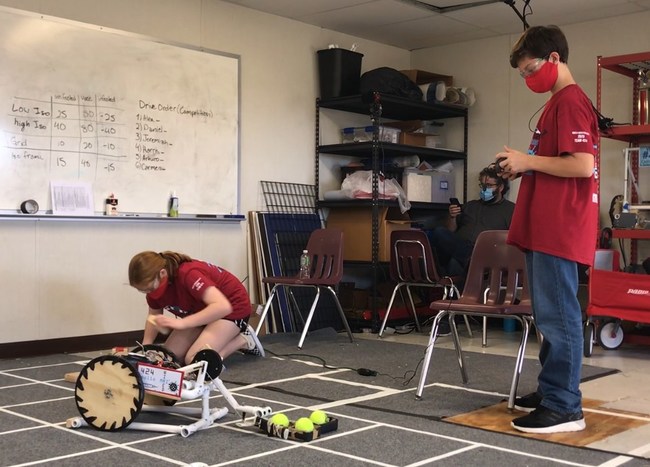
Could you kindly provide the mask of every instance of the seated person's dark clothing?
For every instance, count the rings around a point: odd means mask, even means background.
[[[480,199],[467,202],[462,208],[452,203],[449,207],[449,215],[444,226],[435,228],[431,236],[431,244],[437,257],[439,270],[442,275],[465,277],[476,239],[480,233],[487,230],[509,230],[514,209],[514,203],[504,198],[509,189],[509,182],[498,175],[495,165],[491,164],[480,172],[478,180],[480,191]]]
[[[489,204],[479,200],[471,200],[463,206],[461,214],[456,218],[458,228],[454,233],[445,227],[436,227],[432,234],[432,245],[436,253],[440,269],[442,274],[453,276],[464,275],[470,259],[476,239],[480,233],[486,230],[509,230],[515,204],[508,200],[502,199],[498,203]]]

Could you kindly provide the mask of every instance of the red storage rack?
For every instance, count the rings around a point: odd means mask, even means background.
[[[591,269],[589,283],[589,301],[586,312],[588,318],[585,327],[585,356],[591,356],[594,332],[598,332],[599,342],[606,348],[615,348],[603,345],[602,340],[618,345],[623,338],[620,320],[626,320],[641,323],[650,323],[650,276],[620,272],[615,266],[613,271],[605,270]],[[627,142],[631,148],[650,143],[650,120],[648,116],[648,83],[650,71],[650,51],[609,57],[597,56],[597,109],[601,112],[602,84],[602,71],[607,70],[628,77],[631,81],[631,125],[617,125],[600,133],[601,137]],[[650,240],[650,230],[636,229],[613,229],[612,237],[631,240],[630,263],[635,264],[637,260],[637,240]],[[632,172],[638,181],[639,151],[630,154]],[[650,344],[650,337],[632,335],[625,338],[626,342]],[[639,202],[639,194],[632,183],[630,198],[631,205]]]
[[[606,57],[598,56],[597,61],[597,108],[601,112],[602,78],[602,71],[606,70],[614,72],[630,78],[632,86],[632,92],[631,125],[618,125],[601,132],[601,137],[627,142],[632,146],[637,146],[650,143],[650,121],[648,121],[648,83],[650,68],[650,52],[638,53]],[[650,238],[648,234],[642,230],[629,230],[613,233],[614,237],[631,239],[631,248],[630,261],[633,265],[637,260],[637,239]],[[638,170],[639,164],[638,151],[631,154],[631,165],[634,176],[638,180]],[[631,205],[639,202],[639,196],[633,184],[631,190]]]

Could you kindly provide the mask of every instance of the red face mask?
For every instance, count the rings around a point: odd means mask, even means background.
[[[167,288],[168,284],[168,277],[166,276],[160,280],[159,285],[156,289],[151,292],[148,293],[147,296],[152,299],[157,300],[161,298],[164,294]]]
[[[534,92],[539,93],[545,93],[550,91],[557,81],[558,75],[558,65],[547,61],[542,66],[538,71],[525,78],[526,85]]]

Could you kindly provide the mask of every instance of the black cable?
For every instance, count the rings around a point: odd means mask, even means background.
[[[522,9],[522,14],[518,11],[515,5],[515,0],[503,0],[503,2],[512,8],[522,22],[525,30],[529,28],[529,24],[527,22],[526,17],[528,14],[532,14],[532,9],[529,5],[531,0],[524,0],[524,6]]]
[[[327,364],[326,360],[321,357],[311,354],[297,353],[277,354],[267,348],[266,347],[265,352],[276,357],[288,357],[292,358],[297,357],[313,359],[321,363],[323,368],[333,370],[343,369],[353,371],[362,376],[368,376],[372,377],[377,376],[381,376],[390,378],[396,381],[404,380],[403,384],[404,386],[408,385],[417,373],[417,371],[422,362],[424,357],[421,358],[416,367],[415,370],[409,370],[405,372],[403,376],[395,376],[377,371],[372,369],[364,368],[357,368],[345,366],[332,366]],[[410,377],[406,378],[408,374]]]
[[[546,101],[539,109],[532,114],[528,122],[528,129],[532,132],[536,131],[531,128],[531,124],[534,117],[545,107],[546,103]]]

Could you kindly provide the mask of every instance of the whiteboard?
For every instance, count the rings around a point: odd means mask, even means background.
[[[237,214],[239,207],[239,56],[159,42],[152,38],[7,8],[0,8],[0,209],[15,211],[25,199],[35,199],[42,210],[51,208],[50,183],[91,183],[94,211],[102,214],[106,198],[114,193],[120,212],[166,213],[171,192],[179,198],[180,214]]]

